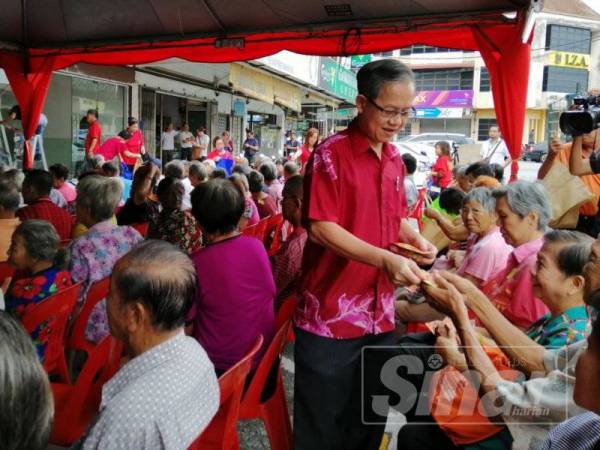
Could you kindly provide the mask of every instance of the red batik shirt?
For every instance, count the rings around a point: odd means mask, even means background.
[[[16,215],[22,222],[33,219],[40,220],[44,220],[51,223],[54,227],[61,240],[66,240],[71,239],[71,235],[73,224],[73,219],[67,211],[57,206],[51,201],[49,197],[45,196],[28,205],[17,210]]]
[[[310,221],[323,221],[334,222],[360,239],[380,248],[386,248],[398,239],[401,220],[406,217],[407,207],[404,189],[404,166],[399,152],[392,144],[384,144],[380,160],[354,121],[348,129],[332,136],[316,148],[308,163],[305,178],[304,219]],[[394,330],[394,287],[383,272],[374,267],[339,256],[332,251],[308,240],[303,259],[299,306],[295,315],[295,325],[304,330],[321,336],[341,339],[354,338],[369,334],[383,333]]]

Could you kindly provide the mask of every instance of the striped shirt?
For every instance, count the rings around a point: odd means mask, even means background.
[[[600,443],[600,416],[592,412],[587,412],[576,416],[562,423],[552,430],[540,448],[540,450],[589,450],[598,448]]]

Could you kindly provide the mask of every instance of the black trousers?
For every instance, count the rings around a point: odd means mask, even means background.
[[[362,404],[369,405],[371,396],[383,391],[379,375],[384,359],[383,352],[363,350],[364,346],[386,346],[395,344],[395,337],[393,332],[376,335],[369,335],[354,339],[335,339],[318,336],[296,328],[295,357],[294,424],[294,450],[366,450],[379,448],[385,427],[385,417],[380,417],[377,424],[365,424],[363,418]],[[375,417],[367,413],[365,419],[370,422],[374,421]],[[361,365],[364,356],[364,372]]]
[[[171,161],[173,160],[173,156],[174,150],[162,150],[162,155],[161,153],[163,167]]]
[[[191,161],[192,151],[192,147],[181,147],[181,160],[184,160]]]

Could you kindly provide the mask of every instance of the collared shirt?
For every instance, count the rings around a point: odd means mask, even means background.
[[[201,346],[193,339],[181,333],[131,360],[103,387],[99,416],[79,445],[85,450],[104,449],[108,450],[185,449],[201,434],[217,411],[219,404],[219,388],[213,366]]]
[[[304,218],[308,221],[325,221],[335,223],[362,240],[377,247],[387,249],[391,243],[398,241],[401,220],[406,217],[407,209],[404,187],[404,165],[399,151],[388,142],[383,145],[380,159],[370,146],[366,137],[354,121],[348,129],[334,135],[327,139],[315,149],[308,164],[304,182]],[[311,333],[326,337],[345,339],[386,332],[394,330],[394,287],[383,272],[373,267],[340,256],[331,250],[308,240],[305,249],[302,267],[301,296],[295,319],[296,326]]]
[[[592,412],[587,412],[576,416],[561,424],[551,431],[546,439],[539,450],[580,450],[597,449],[600,443],[600,416]]]
[[[302,256],[308,235],[306,230],[300,226],[295,228],[288,238],[283,244],[280,250],[273,259],[273,271],[277,292],[277,301],[281,301],[291,295],[296,291],[298,282],[301,272]]]
[[[457,271],[457,275],[462,275],[467,274],[485,282],[506,267],[508,257],[514,248],[506,243],[498,227],[493,227],[487,234],[481,237],[474,235],[470,236],[467,242],[467,246],[465,258]]]
[[[564,311],[556,317],[552,317],[550,313],[546,314],[528,328],[525,332],[532,340],[545,347],[561,347],[587,338],[591,331],[591,322],[585,305],[578,305],[570,308]]]
[[[495,141],[488,140],[483,143],[481,148],[480,155],[483,159],[490,158],[489,164],[497,164],[504,165],[505,159],[509,158],[510,154],[506,145],[503,139],[500,139]]]
[[[136,244],[144,239],[134,228],[127,226],[117,226],[109,220],[95,224],[89,229],[87,233],[72,242],[69,248],[71,260],[69,265],[72,278],[75,283],[82,282],[83,284],[78,301],[81,308],[91,284],[110,275],[116,262]],[[93,342],[98,342],[109,333],[106,311],[106,305],[104,299],[94,307],[85,331],[86,338]]]
[[[502,314],[515,325],[523,329],[528,327],[549,311],[543,302],[535,296],[534,292],[531,272],[537,260],[537,255],[543,244],[543,236],[524,244],[514,249],[508,258],[506,267],[482,286],[482,290]]]
[[[96,120],[91,124],[89,125],[84,146],[86,153],[90,151],[97,152],[100,147],[101,143],[101,138],[102,132],[100,122]],[[89,147],[91,147],[92,141],[93,139],[97,139],[96,143],[93,149]]]
[[[206,156],[208,148],[210,144],[210,138],[207,134],[203,134],[202,136],[197,135],[196,138],[196,144],[203,147],[201,152],[201,156]]]
[[[178,134],[178,132],[174,130],[170,130],[172,131],[164,131],[161,135],[161,149],[164,150],[174,150],[175,146],[175,138]]]
[[[67,240],[71,238],[71,233],[73,225],[73,219],[65,209],[60,208],[53,203],[48,196],[40,198],[36,201],[20,209],[15,213],[22,222],[33,219],[42,220],[49,222],[53,225],[61,240]]]

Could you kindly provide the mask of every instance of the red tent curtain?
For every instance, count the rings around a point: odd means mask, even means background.
[[[27,62],[18,54],[0,53],[0,66],[5,69],[14,92],[21,107],[26,137],[30,138],[34,132],[44,103],[52,72],[81,62],[103,65],[125,65],[149,63],[175,57],[195,62],[228,62],[255,59],[286,50],[302,54],[330,56],[373,53],[409,46],[415,43],[466,50],[480,50],[489,70],[498,121],[512,156],[516,159],[520,153],[524,122],[529,71],[530,45],[521,43],[521,32],[524,21],[521,13],[517,22],[501,22],[485,19],[455,23],[453,29],[447,24],[426,24],[409,29],[398,26],[389,26],[361,30],[357,29],[311,32],[288,32],[255,34],[244,36],[229,36],[228,40],[239,38],[239,47],[218,45],[221,41],[215,38],[206,38],[167,42],[147,42],[90,48],[58,49],[29,49]],[[24,160],[31,164],[31,154]],[[512,172],[516,177],[516,166]]]

